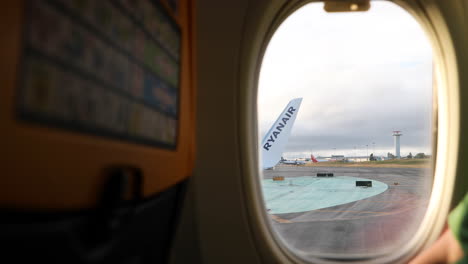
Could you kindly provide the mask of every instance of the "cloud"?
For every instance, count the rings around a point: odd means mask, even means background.
[[[355,146],[373,145],[385,153],[391,150],[393,143],[392,130],[403,130],[402,150],[430,150],[431,144],[430,136],[432,113],[432,51],[429,43],[422,30],[415,20],[401,8],[392,3],[374,2],[371,11],[364,13],[340,14],[328,14],[322,11],[321,4],[310,4],[302,8],[288,18],[279,28],[270,42],[262,64],[259,85],[259,129],[261,138],[290,99],[298,97],[304,97],[296,123],[285,151],[291,153],[299,153],[313,151],[327,153],[331,151],[354,151]]]

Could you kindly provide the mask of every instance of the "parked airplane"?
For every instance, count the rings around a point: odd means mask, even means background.
[[[296,98],[289,102],[273,124],[269,130],[265,135],[262,141],[261,147],[262,163],[263,169],[270,169],[274,167],[282,158],[282,154],[287,143],[293,126],[299,110],[303,98]],[[289,164],[300,164],[294,160],[294,163],[286,163]]]
[[[303,160],[294,159],[296,160],[290,160],[284,159],[282,156],[280,162],[284,164],[297,165],[303,165],[307,163]]]
[[[321,159],[315,158],[313,154],[311,154],[311,159],[313,163],[323,162],[327,162],[330,160],[326,159]]]

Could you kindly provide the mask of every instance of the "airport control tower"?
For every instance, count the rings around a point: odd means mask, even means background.
[[[395,150],[395,155],[397,159],[399,159],[401,158],[400,153],[400,136],[402,135],[401,131],[393,131],[394,140]]]

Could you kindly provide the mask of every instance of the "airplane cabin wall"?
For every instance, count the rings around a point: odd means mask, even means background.
[[[275,13],[285,1],[249,1],[245,0],[231,1],[202,0],[197,2],[197,137],[197,146],[195,170],[189,189],[193,190],[186,199],[194,200],[183,209],[186,214],[187,222],[182,221],[172,253],[172,263],[186,263],[195,253],[193,247],[199,248],[201,263],[272,263],[271,261],[263,262],[264,257],[259,254],[264,250],[261,245],[256,244],[246,205],[248,201],[243,189],[242,162],[239,132],[242,126],[241,111],[256,111],[255,106],[243,100],[244,93],[255,94],[255,91],[247,91],[240,80],[246,69],[242,69],[245,58],[257,60],[246,55],[250,52],[250,44],[258,45],[261,43],[251,43],[247,38],[255,39],[252,35],[258,30],[260,23],[264,35]],[[253,116],[257,115],[253,112],[249,113]],[[192,230],[195,225],[198,230]]]
[[[238,1],[197,1],[197,55],[199,59],[197,66],[198,89],[197,99],[197,150],[193,183],[195,200],[195,205],[200,237],[199,241],[203,263],[258,263],[256,249],[252,240],[245,211],[245,197],[240,193],[242,182],[239,176],[241,172],[241,165],[239,161],[238,135],[239,118],[238,114],[239,68],[240,46],[245,28],[244,19],[250,3],[244,0]]]
[[[465,101],[468,96],[468,55],[466,51],[468,48],[468,2],[463,0],[456,0],[452,1],[430,1],[432,5],[427,5],[431,8],[436,8],[442,15],[449,30],[456,54],[456,61],[458,77],[458,95],[451,98],[458,107],[460,112],[459,123],[459,142],[457,152],[457,160],[456,179],[454,185],[454,191],[452,199],[452,207],[455,207],[463,198],[468,191],[468,177],[463,177],[468,171],[468,163],[465,161],[468,160],[468,137],[464,136],[468,133],[468,106]]]
[[[255,89],[257,68],[253,67],[261,57],[261,48],[268,39],[271,29],[275,27],[272,23],[292,10],[280,11],[287,1],[234,1],[222,2],[214,0],[199,0],[197,4],[197,53],[198,59],[197,70],[198,74],[197,121],[197,147],[195,173],[190,187],[193,192],[188,198],[192,202],[184,208],[184,212],[190,220],[182,224],[173,251],[173,263],[184,263],[191,258],[181,255],[195,256],[204,263],[290,263],[292,259],[282,253],[282,249],[275,246],[271,238],[263,240],[266,236],[261,234],[269,227],[267,225],[259,226],[250,207],[253,198],[258,199],[260,195],[251,193],[251,189],[246,188],[247,177],[255,177],[256,153],[250,152],[257,139],[250,129],[256,130],[256,93]],[[460,97],[455,92],[449,95],[460,104],[461,116],[460,136],[467,129],[468,105],[463,107],[462,98],[468,98],[468,75],[463,74],[468,65],[468,57],[464,51],[468,45],[466,17],[468,11],[467,2],[462,0],[444,1],[421,0],[419,4],[425,7],[426,12],[440,14],[445,22],[437,19],[438,14],[430,17],[438,23],[447,24],[457,51],[457,62],[459,69]],[[468,169],[468,163],[464,162],[468,148],[467,137],[461,139],[458,149],[458,163],[455,195],[451,203],[455,205],[466,192],[467,180],[462,176]],[[260,201],[257,209],[262,210]],[[199,248],[201,253],[194,254]]]

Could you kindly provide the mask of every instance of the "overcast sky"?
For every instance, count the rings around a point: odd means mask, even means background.
[[[419,24],[403,9],[392,3],[380,1],[373,2],[370,11],[351,13],[327,13],[323,11],[323,4],[315,3],[307,5],[292,14],[279,28],[273,37],[267,49],[262,65],[259,84],[259,126],[261,139],[289,101],[297,97],[304,97],[284,155],[287,158],[307,157],[311,154],[325,156],[333,154],[356,155],[366,155],[366,144],[369,154],[375,150],[376,155],[386,155],[388,151],[394,153],[392,130],[401,130],[403,134],[401,138],[401,154],[423,152],[430,153],[431,143],[430,135],[432,100],[432,51],[428,40]]]

